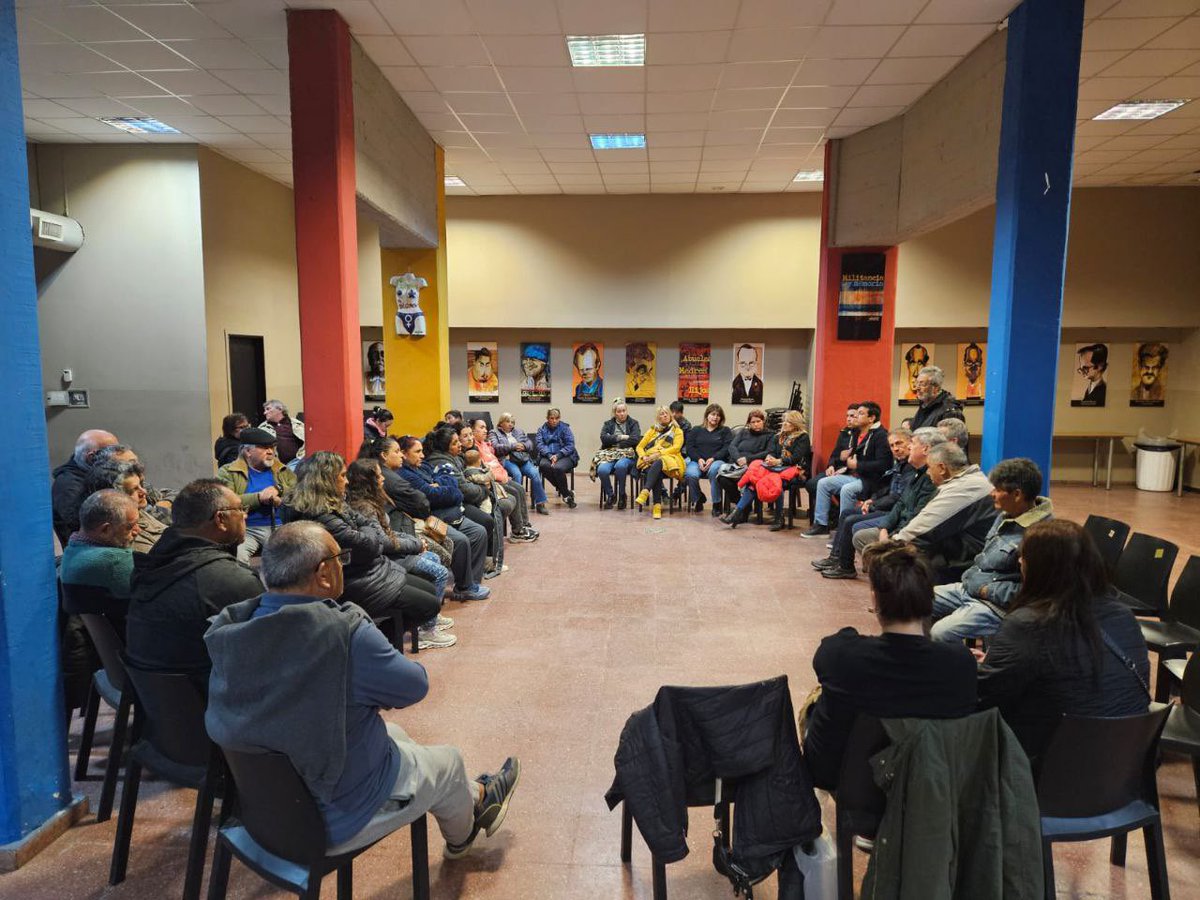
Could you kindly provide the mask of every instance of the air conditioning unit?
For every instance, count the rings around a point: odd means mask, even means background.
[[[74,252],[82,246],[84,239],[84,232],[80,223],[74,219],[49,213],[41,210],[31,209],[30,214],[33,246],[64,252]]]

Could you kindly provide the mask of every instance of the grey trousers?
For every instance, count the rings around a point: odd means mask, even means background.
[[[261,554],[262,549],[269,538],[273,530],[270,526],[247,526],[244,540],[237,548],[237,557],[240,562],[249,563],[253,557]]]
[[[876,527],[870,527],[861,529],[853,533],[852,542],[855,549],[860,553],[869,545],[879,540],[880,529]]]

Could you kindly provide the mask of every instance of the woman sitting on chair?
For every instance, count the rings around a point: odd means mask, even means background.
[[[643,473],[644,486],[635,501],[639,507],[643,507],[653,498],[652,514],[654,519],[661,519],[661,506],[663,491],[662,483],[665,477],[682,478],[685,468],[681,450],[684,439],[683,430],[675,421],[668,406],[659,406],[656,412],[656,422],[646,432],[637,446],[637,469]]]
[[[811,443],[806,431],[801,413],[795,410],[788,410],[784,415],[780,432],[774,436],[763,459],[751,461],[746,474],[742,480],[741,494],[734,510],[728,515],[721,517],[721,521],[735,528],[748,520],[751,507],[756,497],[764,497],[764,488],[756,472],[763,469],[771,473],[788,475],[788,481],[798,477],[805,480],[811,461]],[[774,516],[770,531],[780,531],[783,527],[783,491],[773,496]]]
[[[622,399],[613,404],[613,417],[603,425],[600,434],[601,448],[593,458],[593,472],[599,477],[601,485],[601,509],[612,509],[615,500],[618,509],[626,509],[626,479],[636,460],[636,448],[642,435],[639,422],[629,416],[627,405]],[[613,483],[615,478],[615,492]]]

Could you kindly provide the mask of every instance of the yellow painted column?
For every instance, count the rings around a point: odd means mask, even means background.
[[[436,153],[438,245],[435,249],[382,249],[382,292],[386,380],[386,404],[396,417],[391,434],[415,434],[421,437],[450,407],[450,390],[444,173],[444,150],[438,145]],[[425,315],[426,335],[419,337],[396,334],[395,322],[396,306],[394,289],[389,278],[409,272],[427,280],[429,286],[421,290],[420,305]]]

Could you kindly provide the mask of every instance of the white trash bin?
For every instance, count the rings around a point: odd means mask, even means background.
[[[1136,444],[1136,487],[1145,491],[1166,492],[1173,490],[1176,470],[1176,454],[1179,444],[1162,446]]]

